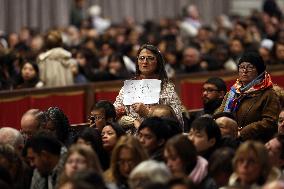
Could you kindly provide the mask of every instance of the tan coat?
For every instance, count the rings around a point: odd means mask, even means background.
[[[275,91],[271,88],[260,91],[253,92],[243,99],[238,109],[234,114],[237,122],[240,129],[240,139],[245,140],[251,139],[258,140],[265,142],[269,140],[277,130],[277,119],[280,112],[280,103]],[[224,110],[225,105],[228,94],[227,93],[221,105],[218,109],[216,113],[221,112]]]
[[[54,48],[50,50],[39,55],[38,60],[39,69],[40,75],[40,79],[44,82],[45,86],[50,87],[63,86],[70,85],[74,84],[73,77],[71,70],[71,53],[67,51],[62,48]]]

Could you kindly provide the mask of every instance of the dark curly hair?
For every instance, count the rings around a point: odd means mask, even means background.
[[[66,144],[68,137],[68,136],[70,125],[69,121],[67,117],[61,109],[57,107],[50,107],[45,113],[47,122],[51,121],[55,129],[56,136],[58,140],[65,144]]]

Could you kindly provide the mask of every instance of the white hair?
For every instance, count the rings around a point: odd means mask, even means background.
[[[162,162],[158,162],[154,160],[146,160],[137,165],[131,172],[129,178],[129,184],[130,188],[135,188],[140,184],[143,182],[160,183],[166,183],[171,177],[171,173],[167,166]]]
[[[263,186],[263,189],[274,189],[275,188],[280,189],[284,189],[284,181],[282,180],[275,180],[273,181],[268,183]]]
[[[8,144],[12,146],[16,149],[21,145],[24,145],[24,139],[21,133],[16,129],[9,127],[4,127],[0,129],[0,144]]]

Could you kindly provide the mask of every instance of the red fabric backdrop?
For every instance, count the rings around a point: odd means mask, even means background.
[[[20,95],[17,97],[7,97],[0,99],[0,127],[7,126],[16,128],[20,128],[20,120],[23,113],[32,108],[37,108],[42,110],[46,110],[49,106],[56,106],[60,108],[65,112],[68,117],[71,124],[81,123],[85,121],[86,109],[86,96],[84,90],[78,92],[78,90],[74,92],[61,92],[49,94],[36,95],[26,96],[28,95]],[[207,78],[188,78],[180,81],[180,97],[184,105],[189,109],[202,108],[201,93],[202,85]],[[114,87],[113,86],[106,90],[94,90],[94,101],[103,100],[108,100],[114,102],[120,88]],[[284,87],[284,72],[280,71],[272,73],[272,78],[273,82],[283,87]],[[235,80],[235,75],[223,77],[226,83],[229,90]]]
[[[85,109],[84,100],[84,95],[81,91],[80,93],[69,93],[49,95],[36,96],[22,97],[0,101],[0,126],[2,127],[6,126],[13,127],[19,129],[20,125],[21,115],[29,109],[33,108],[37,108],[42,110],[46,110],[47,108],[52,106],[56,106],[62,109],[65,113],[69,119],[70,123],[79,123],[84,122]]]
[[[181,81],[181,89],[180,96],[181,100],[187,109],[195,109],[202,108],[202,102],[201,98],[202,92],[201,92],[203,84],[207,79],[208,78],[204,79],[186,79]],[[280,86],[284,87],[284,72],[282,73],[275,73],[271,75],[273,83],[277,84]],[[227,87],[227,91],[231,89],[230,88],[234,83],[236,79],[232,77],[226,77],[228,78],[223,78],[226,83]]]

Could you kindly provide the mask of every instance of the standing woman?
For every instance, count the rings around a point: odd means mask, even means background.
[[[164,66],[165,62],[163,57],[161,53],[155,46],[147,44],[142,45],[138,51],[138,55],[136,61],[136,72],[134,80],[151,79],[157,79],[161,80],[161,90],[158,104],[163,104],[171,106],[178,118],[182,126],[183,126],[182,112],[181,107],[181,103],[175,91],[174,84],[169,81]],[[149,113],[150,108],[152,105],[140,103],[136,103],[131,105],[123,105],[124,92],[124,88],[122,88],[119,93],[119,94],[116,98],[114,105],[118,113],[121,112],[125,112],[127,116],[135,120],[141,121],[147,117]]]
[[[251,52],[247,52],[240,58],[238,66],[238,79],[226,95],[221,106],[217,111],[218,112],[224,111],[225,112],[232,112],[236,118],[239,128],[238,137],[242,140],[246,140],[250,139],[259,140],[265,142],[270,139],[277,130],[276,121],[280,111],[280,105],[278,97],[272,87],[273,85],[270,75],[266,72],[264,62],[258,54]]]

